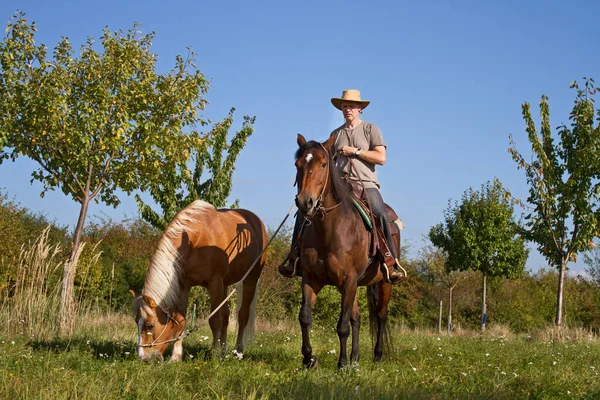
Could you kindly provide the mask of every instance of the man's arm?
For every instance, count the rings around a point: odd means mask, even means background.
[[[386,150],[385,146],[375,146],[372,150],[364,149],[360,149],[360,153],[357,157],[356,154],[358,148],[350,146],[344,146],[339,150],[346,156],[355,156],[360,159],[376,165],[384,165],[386,161]]]

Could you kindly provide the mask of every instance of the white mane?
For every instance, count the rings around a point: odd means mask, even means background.
[[[170,223],[160,239],[156,250],[153,255],[146,275],[144,287],[142,293],[153,298],[158,306],[159,305],[165,310],[172,311],[173,306],[177,304],[179,300],[180,279],[182,271],[179,262],[179,254],[177,249],[173,244],[173,239],[180,237],[184,231],[191,232],[189,227],[197,221],[197,217],[210,211],[216,209],[210,204],[200,200],[196,200],[178,213]]]

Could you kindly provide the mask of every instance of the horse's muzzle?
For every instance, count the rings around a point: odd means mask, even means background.
[[[309,217],[313,216],[316,210],[317,201],[311,196],[303,196],[297,195],[295,201],[298,209],[303,216]]]
[[[146,348],[139,352],[139,357],[140,361],[145,362],[160,362],[164,361],[164,357],[163,356],[160,352],[156,350],[152,350],[151,348]]]

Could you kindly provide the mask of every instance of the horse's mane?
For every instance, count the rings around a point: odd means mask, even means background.
[[[169,224],[160,239],[156,250],[153,255],[148,268],[142,293],[153,298],[157,304],[161,306],[164,310],[169,310],[179,302],[179,294],[180,282],[182,271],[179,261],[179,252],[173,243],[175,239],[182,237],[184,233],[194,231],[191,227],[194,223],[198,222],[198,218],[211,210],[215,210],[214,206],[206,202],[200,200],[196,200],[179,212]]]
[[[335,160],[332,156],[330,151],[328,151],[328,156],[330,165],[329,172],[329,177],[331,181],[332,189],[334,197],[337,201],[341,202],[343,207],[345,208],[351,204],[351,193],[348,184],[343,179],[339,170],[335,164]],[[308,141],[296,151],[295,156],[296,160],[308,150],[317,149],[322,151],[324,149],[321,143],[314,141]]]

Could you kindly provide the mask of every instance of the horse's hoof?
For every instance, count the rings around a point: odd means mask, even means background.
[[[304,362],[304,364],[305,368],[310,369],[314,369],[314,370],[318,369],[318,361],[316,357],[316,356],[312,355],[310,361],[308,362]]]

